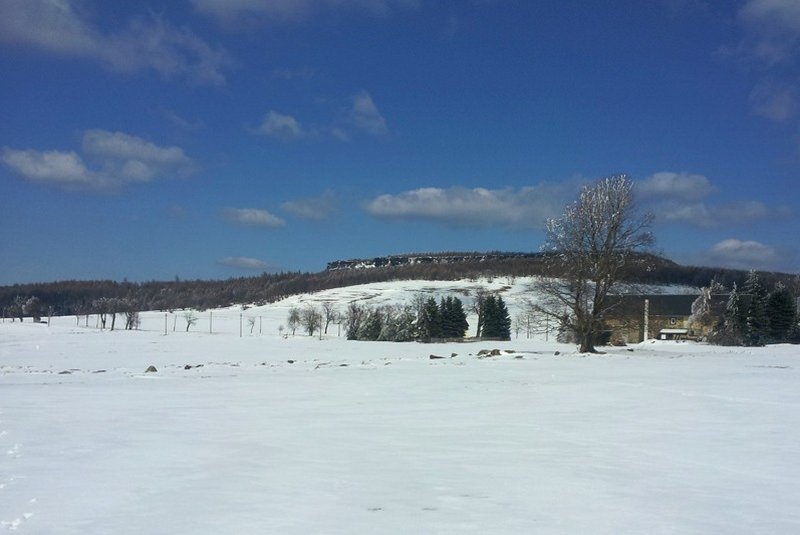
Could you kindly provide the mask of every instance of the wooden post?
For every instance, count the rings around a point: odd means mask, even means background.
[[[262,332],[262,318],[263,317],[259,316],[259,333],[261,336]]]
[[[243,315],[244,314],[240,313],[240,339],[242,336],[242,327]]]
[[[168,314],[166,313],[164,313],[165,324],[164,329],[164,331],[165,337],[168,333]]]
[[[644,299],[644,316],[643,321],[644,319],[643,330],[643,341],[647,341],[649,337],[649,299]]]
[[[212,334],[213,332],[213,311],[210,311],[209,314],[209,333]]]

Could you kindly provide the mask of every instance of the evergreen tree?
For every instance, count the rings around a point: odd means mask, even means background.
[[[770,341],[777,342],[783,342],[788,340],[791,331],[796,319],[796,304],[791,294],[785,286],[779,282],[768,296],[766,302],[766,312],[768,327],[768,337]]]
[[[453,315],[453,298],[449,296],[445,298],[441,298],[439,306],[439,311],[441,327],[441,337],[448,338],[455,336],[454,331],[456,328]]]
[[[458,338],[463,338],[470,325],[467,320],[462,301],[456,296],[452,301],[452,308],[451,312],[452,316],[453,333],[452,336]]]
[[[423,306],[417,322],[418,337],[422,340],[429,340],[433,338],[442,338],[442,327],[439,307],[433,297],[430,297]]]
[[[746,311],[743,305],[741,296],[738,292],[735,282],[729,296],[723,318],[723,324],[718,342],[724,345],[742,345],[746,329]]]
[[[493,295],[488,295],[484,304],[484,309],[482,331],[482,337],[489,338],[494,338],[506,340],[510,339],[511,319],[502,297]]]
[[[368,312],[366,318],[361,325],[358,330],[356,337],[359,340],[373,341],[378,340],[381,334],[383,326],[383,315],[381,310],[375,309]]]
[[[745,345],[752,346],[763,345],[767,334],[768,324],[766,312],[766,292],[756,271],[752,269],[747,276],[743,290],[749,298],[745,315],[746,321],[744,336],[744,341]]]
[[[446,338],[463,338],[469,326],[466,317],[461,300],[456,297],[449,296],[440,300],[439,312],[441,320],[441,324],[442,336]]]

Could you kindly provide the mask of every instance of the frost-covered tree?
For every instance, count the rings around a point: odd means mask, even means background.
[[[701,295],[692,303],[691,310],[691,314],[688,321],[690,327],[699,323],[701,324],[707,322],[712,316],[712,306],[713,296],[724,291],[724,287],[714,278],[708,286],[701,288]]]
[[[384,312],[380,309],[370,309],[367,313],[365,318],[362,322],[357,332],[356,338],[359,340],[374,341],[379,339],[384,325]]]
[[[367,313],[367,309],[362,305],[356,302],[350,302],[344,317],[345,330],[346,338],[349,340],[356,340],[357,338],[359,329]]]
[[[183,311],[183,317],[186,323],[186,332],[189,332],[190,328],[197,323],[198,319],[193,311]]]
[[[574,332],[581,352],[596,352],[595,346],[604,329],[603,319],[612,305],[606,297],[618,281],[623,270],[632,263],[635,253],[653,244],[654,240],[649,228],[652,222],[652,215],[638,215],[634,206],[633,183],[625,174],[603,179],[583,188],[576,202],[566,207],[561,216],[547,221],[545,229],[546,237],[543,249],[547,254],[544,262],[546,271],[552,277],[539,277],[535,285],[542,297],[537,306],[541,312],[556,320],[566,321],[568,329]]]
[[[768,330],[768,321],[766,311],[766,301],[767,293],[756,270],[751,270],[748,274],[748,276],[743,287],[743,293],[747,295],[749,299],[746,307],[744,341],[745,345],[752,346],[764,345],[766,339]]]
[[[289,311],[287,319],[287,327],[292,330],[292,335],[294,336],[297,328],[300,324],[301,318],[300,310],[295,307],[291,307]]]
[[[726,308],[721,323],[709,338],[710,342],[720,345],[743,345],[746,326],[746,317],[744,305],[736,284],[734,283],[726,304]]]
[[[23,306],[23,312],[24,314],[33,318],[33,321],[37,323],[41,321],[41,303],[38,297],[32,296],[26,300]]]

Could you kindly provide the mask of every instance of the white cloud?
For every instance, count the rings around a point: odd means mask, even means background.
[[[708,197],[718,189],[703,175],[688,173],[658,172],[637,183],[637,193],[645,208],[652,212],[660,223],[683,223],[703,228],[711,228],[726,225],[746,224],[758,221],[783,219],[790,215],[790,210],[786,207],[769,206],[759,201],[737,201],[717,203],[709,202]]]
[[[230,223],[242,225],[269,228],[279,228],[285,226],[285,221],[266,210],[249,208],[225,208],[222,213],[223,218]]]
[[[102,181],[98,176],[87,168],[78,154],[71,151],[51,151],[19,150],[4,148],[2,152],[2,161],[18,174],[24,178],[33,182],[52,183],[67,186],[93,186]]]
[[[86,165],[82,156],[72,151],[50,151],[3,149],[3,162],[26,180],[74,188],[95,189],[111,189],[133,182],[146,182],[154,179],[189,174],[195,170],[196,166],[179,147],[160,147],[147,140],[120,132],[110,132],[103,130],[89,130],[83,135],[82,152],[94,164],[92,169]]]
[[[658,219],[665,222],[685,223],[704,228],[709,228],[732,225],[741,225],[761,221],[782,219],[791,216],[791,211],[786,207],[771,207],[759,201],[736,201],[712,205],[702,202],[684,204],[676,202],[669,202],[656,205],[653,211]]]
[[[689,201],[703,199],[714,190],[709,180],[703,175],[687,173],[663,172],[658,172],[637,183],[637,193],[644,198],[665,199],[673,200],[677,199]]]
[[[190,0],[196,10],[210,16],[227,25],[253,17],[270,20],[295,20],[308,17],[319,11],[337,9],[345,9],[365,11],[375,15],[387,15],[394,7],[413,7],[419,4],[419,0]]]
[[[263,271],[271,270],[272,266],[266,262],[258,259],[247,257],[224,257],[217,261],[219,264],[240,269]]]
[[[707,259],[717,265],[740,269],[773,269],[781,260],[780,255],[775,248],[756,241],[747,241],[731,238],[719,242],[712,246],[706,254]]]
[[[476,227],[504,226],[511,227],[541,227],[547,218],[555,216],[560,211],[567,195],[573,193],[568,186],[542,184],[537,186],[517,189],[453,188],[445,189],[429,187],[408,191],[395,195],[381,195],[367,203],[366,211],[375,217],[385,219],[414,220],[431,221],[453,226]]]
[[[114,70],[125,72],[134,72],[151,69],[166,77],[180,76],[199,83],[220,85],[225,82],[223,71],[231,62],[225,50],[210,46],[186,28],[175,28],[159,17],[153,16],[131,20],[126,28],[115,33],[104,33],[82,18],[74,8],[72,0],[4,0],[0,20],[0,41],[32,47],[51,54],[95,60]]]
[[[793,87],[767,80],[760,83],[754,88],[749,97],[750,104],[754,113],[765,118],[778,122],[784,122],[796,115],[797,107],[796,93]]]
[[[297,217],[305,219],[318,220],[327,219],[336,209],[336,200],[335,195],[331,192],[325,192],[322,196],[310,198],[287,201],[281,205],[281,209]]]
[[[797,54],[800,38],[800,5],[796,0],[748,0],[738,12],[738,18],[748,34],[735,48],[726,50],[725,52],[750,58],[770,66],[790,61]]]
[[[385,119],[380,113],[371,96],[365,91],[363,91],[352,97],[352,106],[350,112],[350,122],[357,128],[363,130],[372,135],[381,135],[386,134],[388,130]]]
[[[297,119],[290,115],[283,114],[270,110],[267,114],[257,130],[260,133],[269,137],[285,140],[301,139],[310,135],[310,133],[304,129]]]
[[[83,135],[82,148],[85,154],[93,156],[102,161],[107,174],[120,176],[123,181],[149,181],[156,177],[177,174],[186,175],[194,169],[194,164],[191,159],[187,157],[182,149],[176,146],[166,147],[161,147],[141,138],[120,132],[111,132],[103,130],[89,130]]]

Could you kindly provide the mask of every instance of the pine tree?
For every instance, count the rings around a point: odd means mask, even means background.
[[[358,340],[374,341],[379,339],[383,325],[383,313],[378,309],[369,311],[366,319],[358,330],[357,335]]]
[[[744,336],[744,341],[745,345],[752,346],[763,345],[767,334],[768,323],[766,313],[766,292],[756,271],[752,269],[747,276],[743,290],[745,294],[749,296],[749,300],[746,311],[746,322]]]
[[[505,340],[510,340],[511,334],[511,318],[503,299],[499,295],[497,298],[497,309],[500,339],[501,338]]]
[[[452,312],[453,336],[459,338],[463,338],[470,325],[467,320],[462,301],[456,296],[452,301]]]
[[[448,338],[455,336],[454,334],[455,326],[453,314],[453,298],[449,296],[445,298],[441,298],[439,306],[439,311],[441,326],[441,337]]]
[[[421,340],[430,340],[433,338],[441,338],[442,334],[442,327],[439,307],[433,297],[430,297],[423,306],[417,321],[418,338]]]
[[[481,332],[483,337],[488,338],[494,338],[506,340],[510,339],[511,321],[510,316],[501,296],[489,295],[486,299],[484,306],[483,323]]]
[[[796,318],[796,306],[795,301],[786,287],[779,282],[768,296],[766,300],[766,314],[768,326],[768,337],[770,341],[777,342],[782,342],[787,341],[789,337]]]
[[[741,296],[738,292],[735,282],[730,293],[723,318],[723,324],[717,335],[713,341],[722,345],[740,345],[743,343],[746,326],[746,311],[744,310]]]

